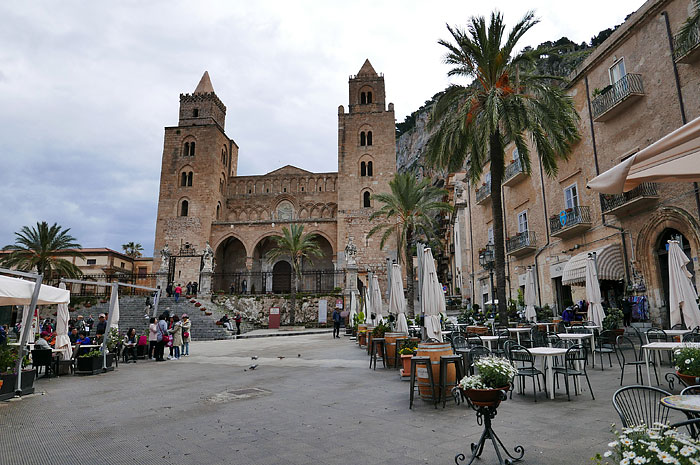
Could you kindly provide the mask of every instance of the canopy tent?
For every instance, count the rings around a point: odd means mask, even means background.
[[[379,324],[383,322],[383,318],[382,314],[383,306],[381,292],[377,275],[373,273],[372,278],[372,285],[371,289],[372,303],[372,307],[373,311],[376,315],[375,324]]]
[[[700,181],[700,116],[670,133],[644,149],[638,152],[609,170],[597,176],[588,183],[587,187],[602,193],[613,194],[620,194],[631,190],[640,184],[646,182],[663,182]]]
[[[602,328],[602,324],[605,314],[602,305],[602,300],[596,266],[597,258],[594,258],[592,253],[587,257],[585,270],[586,276],[586,299],[589,303],[588,310],[588,318],[597,326]]]
[[[72,348],[70,339],[68,333],[68,327],[69,315],[68,304],[60,303],[57,308],[56,329],[57,336],[56,337],[55,348],[61,350],[61,356],[63,360],[69,360],[72,356]],[[60,283],[59,288],[65,290],[66,288],[65,283]]]
[[[19,305],[29,305],[30,303],[35,286],[34,282],[23,279],[0,275],[0,306]],[[40,288],[38,299],[35,305],[69,304],[70,299],[70,295],[69,291],[42,284]]]
[[[397,321],[396,326],[396,331],[402,333],[408,333],[408,327],[405,314],[406,304],[402,280],[401,269],[400,265],[393,263],[391,277],[392,275],[389,303],[389,314],[396,314]]]
[[[526,277],[526,281],[524,293],[524,299],[526,307],[525,314],[526,320],[531,321],[535,321],[537,317],[535,308],[536,300],[536,294],[534,274],[534,269],[528,268]]]
[[[596,253],[597,264],[598,279],[619,281],[625,279],[624,268],[624,264],[621,251],[619,244],[611,244],[586,252],[579,253],[569,260],[566,264],[563,271],[562,280],[562,285],[579,285],[584,286],[586,281],[586,265],[589,253]]]
[[[700,311],[697,304],[697,294],[691,282],[692,275],[688,270],[687,265],[690,261],[680,248],[678,241],[668,241],[669,247],[668,251],[669,271],[669,298],[670,320],[671,326],[681,323],[681,314],[687,328],[693,328],[700,325]]]
[[[427,339],[432,338],[442,342],[440,315],[442,313],[446,313],[446,307],[442,287],[438,280],[433,256],[430,248],[425,248],[423,259],[423,284],[421,293],[422,297],[421,303],[424,316],[424,325]]]

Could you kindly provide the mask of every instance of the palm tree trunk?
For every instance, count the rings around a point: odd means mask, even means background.
[[[497,130],[490,138],[490,148],[491,196],[494,238],[495,265],[496,283],[496,297],[498,300],[498,312],[500,323],[507,326],[508,317],[506,297],[505,260],[504,225],[503,221],[502,200],[501,194],[504,171],[504,149],[501,141],[500,134]]]
[[[292,287],[290,301],[290,308],[289,312],[290,318],[290,324],[293,325],[295,324],[295,311],[297,288],[298,283],[296,267],[294,267],[292,271]]]
[[[407,306],[408,314],[411,318],[415,318],[414,303],[415,297],[414,280],[413,259],[412,250],[413,234],[412,229],[409,228],[406,233],[405,242],[405,265],[407,280],[406,287],[407,301],[408,299]]]

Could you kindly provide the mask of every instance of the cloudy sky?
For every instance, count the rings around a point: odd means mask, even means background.
[[[463,25],[471,15],[490,13],[492,3],[463,1],[219,1],[130,1],[108,2],[86,1],[10,1],[0,4],[0,148],[2,182],[0,200],[5,212],[0,223],[0,246],[14,242],[14,230],[43,220],[69,227],[82,246],[119,248],[125,241],[141,242],[147,255],[152,254],[164,127],[177,124],[179,93],[193,91],[204,70],[209,70],[217,96],[227,105],[226,131],[239,145],[239,175],[262,174],[288,163],[313,171],[337,170],[337,106],[348,102],[347,79],[369,58],[377,71],[385,74],[388,103],[393,101],[399,122],[448,84],[438,39],[447,37],[445,23]],[[625,16],[640,7],[643,0],[588,0],[584,8],[553,0],[527,2],[504,0],[497,3],[511,25],[531,7],[542,21],[524,38],[523,45],[532,45],[566,36],[577,42],[589,41],[598,31],[622,22]]]

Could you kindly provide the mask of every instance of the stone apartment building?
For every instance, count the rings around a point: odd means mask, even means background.
[[[394,104],[386,104],[384,77],[376,72],[367,59],[356,75],[349,78],[349,104],[347,113],[342,105],[338,107],[338,172],[316,173],[288,165],[263,175],[237,176],[239,145],[224,132],[226,108],[215,92],[206,71],[193,94],[180,94],[179,125],[165,128],[157,222],[156,226],[154,270],[161,270],[161,252],[167,244],[171,257],[167,272],[169,282],[183,283],[200,280],[204,252],[210,249],[213,254],[212,291],[232,289],[236,292],[288,292],[291,288],[291,265],[289,259],[268,260],[266,254],[276,243],[271,239],[292,223],[304,224],[305,232],[315,233],[324,257],[302,265],[305,271],[324,272],[322,287],[326,290],[344,286],[341,274],[334,272],[344,268],[344,249],[351,238],[356,245],[360,279],[364,279],[367,271],[376,270],[383,276],[387,258],[396,258],[394,243],[380,250],[378,237],[366,238],[371,226],[368,219],[374,209],[372,194],[389,191],[388,185],[396,170]]]
[[[507,255],[507,293],[513,300],[524,286],[527,267],[535,267],[539,303],[560,309],[585,297],[584,260],[591,251],[596,253],[603,298],[614,304],[623,296],[648,305],[651,320],[658,324],[668,321],[668,272],[666,240],[679,237],[694,270],[698,269],[700,204],[696,185],[687,182],[646,184],[622,195],[602,195],[585,188],[588,181],[700,115],[700,35],[697,30],[688,43],[680,43],[673,37],[694,9],[690,0],[649,0],[624,23],[583,62],[570,77],[568,91],[580,116],[580,142],[576,144],[569,160],[559,164],[558,174],[553,179],[543,173],[535,150],[531,151],[532,167],[530,176],[524,173],[514,146],[506,148],[507,167],[502,191]],[[462,278],[461,293],[480,305],[492,298],[489,274],[479,263],[479,253],[493,239],[490,180],[487,174],[476,186],[456,174],[447,185],[454,190],[456,210],[452,218],[451,250],[462,256],[451,258],[452,274]]]

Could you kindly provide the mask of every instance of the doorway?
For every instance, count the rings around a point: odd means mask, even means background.
[[[273,270],[272,289],[273,293],[290,293],[292,288],[291,283],[292,268],[289,262],[285,261],[279,261],[274,265]]]
[[[684,254],[689,257],[692,255],[690,244],[686,237],[677,230],[670,228],[666,228],[660,235],[657,243],[656,250],[659,264],[658,268],[661,275],[661,279],[663,290],[663,306],[660,313],[664,320],[665,327],[670,327],[669,296],[669,275],[668,252],[668,240],[679,240],[681,248]],[[694,284],[694,270],[693,261],[691,260],[688,267],[689,271],[693,276],[692,281]]]
[[[570,286],[566,286],[562,284],[562,277],[558,277],[552,279],[555,292],[557,308],[557,313],[561,315],[564,309],[569,306],[573,306],[573,301],[572,294]]]

